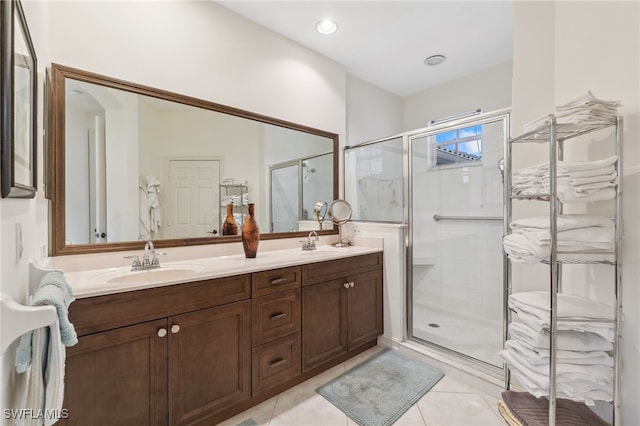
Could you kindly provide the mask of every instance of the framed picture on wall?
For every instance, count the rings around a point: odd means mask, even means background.
[[[2,197],[23,198],[34,198],[37,184],[37,146],[36,142],[37,100],[37,61],[34,48],[30,36],[21,3],[16,0],[1,0],[0,5],[0,92],[1,96],[0,107],[0,141],[1,155],[0,184]]]

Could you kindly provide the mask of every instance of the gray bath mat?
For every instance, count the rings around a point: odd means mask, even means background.
[[[416,361],[403,356],[392,350],[385,350],[319,388],[315,391],[328,400],[358,424],[364,426],[384,426],[393,424],[398,419],[444,376],[443,372],[422,362]]]

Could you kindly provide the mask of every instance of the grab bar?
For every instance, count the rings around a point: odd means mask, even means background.
[[[437,222],[450,220],[453,221],[502,221],[503,217],[467,216],[441,216],[437,214],[433,216],[433,220]]]

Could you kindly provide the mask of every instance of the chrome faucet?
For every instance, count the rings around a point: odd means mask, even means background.
[[[303,243],[302,250],[304,251],[308,251],[315,250],[316,248],[315,242],[320,240],[319,239],[319,238],[316,231],[311,231],[308,236],[308,237],[307,241]],[[312,236],[316,237],[312,241]]]
[[[145,267],[159,266],[159,261],[155,253],[155,248],[152,241],[148,240],[145,244],[143,258],[142,262],[142,266]]]
[[[139,256],[135,255],[129,256],[125,256],[125,258],[133,259],[132,266],[131,270],[134,271],[160,268],[160,263],[157,255],[163,254],[165,253],[156,253],[155,248],[151,240],[146,240],[144,250],[142,261],[140,261]]]

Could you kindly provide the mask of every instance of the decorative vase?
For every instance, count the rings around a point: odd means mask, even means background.
[[[226,205],[226,216],[222,226],[222,236],[229,235],[238,235],[238,228],[237,224],[233,215],[233,205],[234,204],[230,203]]]
[[[254,203],[248,203],[248,212],[245,220],[242,226],[242,239],[244,252],[246,258],[256,258],[260,235],[259,228],[254,215]]]

